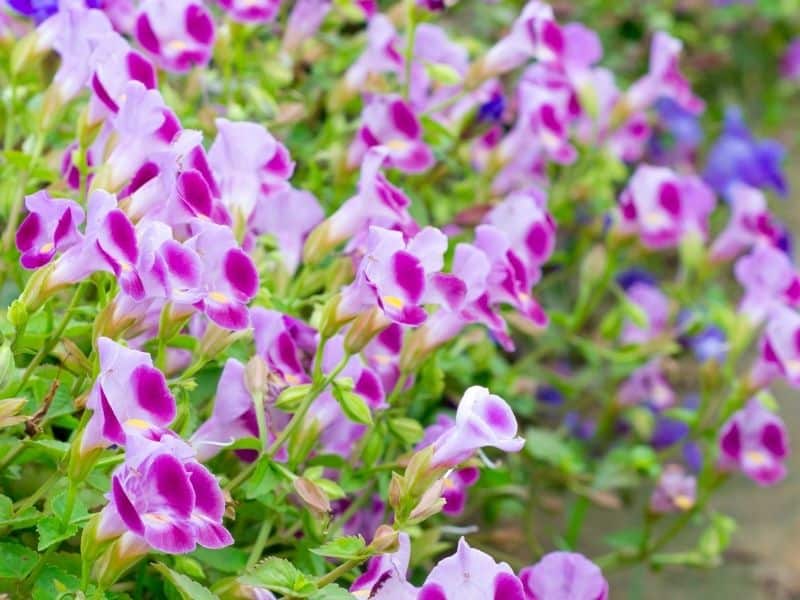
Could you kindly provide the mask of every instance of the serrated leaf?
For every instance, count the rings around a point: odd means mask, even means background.
[[[274,490],[280,482],[280,478],[273,467],[272,461],[266,456],[261,456],[253,472],[247,480],[243,488],[244,494],[246,499],[253,499],[264,495]]]
[[[27,443],[28,447],[40,449],[57,458],[61,459],[65,457],[70,447],[68,443],[67,443],[52,439],[38,439]]]
[[[329,542],[317,548],[310,550],[315,554],[321,556],[345,559],[347,560],[364,557],[368,553],[366,544],[362,536],[349,536],[336,539]]]
[[[290,596],[309,597],[317,591],[316,585],[303,573],[287,560],[279,557],[269,557],[256,565],[249,573],[238,578],[240,582],[246,585],[266,588],[278,593]]]
[[[357,393],[343,389],[335,383],[332,387],[334,397],[337,401],[343,412],[350,420],[360,424],[368,425],[373,423],[372,416],[369,408],[364,399]]]
[[[32,592],[32,596],[33,600],[51,600],[62,597],[61,595],[76,591],[80,589],[80,581],[78,577],[69,573],[61,568],[53,565],[46,565],[36,579]]]
[[[154,563],[153,567],[166,578],[165,579],[171,583],[180,595],[183,600],[219,600],[218,596],[199,583],[188,577],[171,569],[162,563]]]
[[[33,568],[37,560],[37,553],[30,548],[14,542],[0,542],[0,578],[22,579],[28,575]]]
[[[33,507],[29,507],[21,513],[16,515],[11,515],[8,519],[0,521],[0,527],[8,527],[12,529],[17,529],[29,527],[38,522],[41,518],[41,512]]]
[[[44,550],[52,545],[73,537],[78,531],[78,527],[76,523],[71,523],[64,528],[60,519],[54,516],[47,516],[39,521],[37,525],[37,531],[39,536],[38,549],[40,551]]]
[[[357,597],[345,589],[335,584],[329,584],[311,596],[309,600],[352,600]]]

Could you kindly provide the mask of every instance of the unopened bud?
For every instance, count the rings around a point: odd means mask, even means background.
[[[299,477],[293,481],[293,485],[296,491],[305,504],[317,515],[326,515],[331,512],[331,507],[330,502],[324,491],[315,483],[306,477]]]
[[[318,263],[325,257],[335,244],[329,237],[330,221],[326,220],[313,229],[307,238],[303,250],[303,259],[306,264],[313,265]]]
[[[281,410],[292,412],[296,411],[307,396],[311,388],[311,384],[304,384],[285,388],[280,394],[275,401],[275,406]]]
[[[353,321],[345,335],[344,344],[344,348],[347,353],[353,355],[360,353],[363,349],[377,334],[390,325],[389,319],[378,308],[374,308],[368,312],[360,314]]]
[[[383,554],[396,551],[398,546],[399,532],[388,525],[382,523],[376,530],[371,543],[370,546],[376,553]]]
[[[399,509],[405,486],[405,478],[396,472],[393,472],[391,481],[389,487],[389,494],[388,492],[389,503],[396,511]]]
[[[4,388],[14,372],[15,364],[13,354],[9,345],[7,344],[0,345],[0,389]]]
[[[410,513],[409,518],[409,523],[418,523],[440,512],[444,506],[446,501],[442,497],[442,493],[444,489],[444,477],[434,482],[422,495],[419,502]]]
[[[0,428],[10,427],[25,422],[28,416],[16,414],[24,407],[27,401],[25,398],[10,398],[8,399],[0,400]]]
[[[263,398],[265,394],[267,385],[268,369],[267,365],[263,358],[256,354],[247,362],[245,369],[245,385],[249,393],[254,397]]]
[[[588,288],[592,288],[604,277],[608,263],[608,259],[607,252],[604,246],[598,244],[593,247],[583,260],[580,266],[580,283]]]
[[[92,364],[81,350],[73,341],[68,338],[62,338],[55,348],[53,352],[60,360],[62,364],[74,374],[83,374],[90,375],[92,371]]]

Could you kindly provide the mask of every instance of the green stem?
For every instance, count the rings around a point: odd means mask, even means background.
[[[327,585],[336,581],[340,577],[361,564],[366,560],[366,556],[365,558],[355,558],[347,561],[317,580],[317,584],[318,588],[322,588]]]
[[[246,564],[245,570],[251,569],[259,560],[262,554],[272,528],[272,521],[267,518],[262,524],[256,539],[251,550],[248,560]]]
[[[60,339],[73,316],[83,292],[85,284],[85,282],[79,285],[75,292],[59,325],[41,349],[36,354],[27,367],[17,388],[16,394],[20,393],[36,368],[58,342]]]
[[[406,0],[406,40],[404,56],[405,68],[403,86],[403,96],[407,101],[410,96],[410,91],[411,69],[413,59],[415,39],[417,25],[416,20],[416,5],[415,0]]]
[[[65,509],[62,518],[62,528],[66,529],[70,523],[76,502],[78,489],[76,483],[70,479],[67,494]]]
[[[20,440],[17,445],[6,453],[0,461],[0,472],[2,472],[9,464],[13,462],[16,457],[21,453],[24,448],[24,443]]]
[[[24,204],[25,193],[33,166],[37,163],[43,151],[44,143],[44,131],[37,131],[36,135],[34,148],[31,154],[27,168],[22,171],[19,178],[19,190],[17,196],[13,201],[11,205],[11,210],[2,239],[2,248],[5,253],[11,248],[16,232],[17,226]]]

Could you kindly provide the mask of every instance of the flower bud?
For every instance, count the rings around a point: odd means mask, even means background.
[[[124,534],[110,545],[94,564],[93,573],[96,580],[101,587],[107,588],[114,584],[124,573],[132,567],[149,552],[149,548],[142,538],[131,534]]]
[[[4,388],[10,379],[15,367],[13,354],[9,345],[8,344],[0,345],[0,389]]]
[[[344,348],[347,353],[353,355],[360,353],[363,349],[373,338],[390,324],[388,318],[378,308],[374,308],[368,312],[364,313],[357,316],[350,326],[345,336],[344,343]]]
[[[275,408],[289,412],[293,412],[298,409],[302,402],[308,394],[311,388],[311,384],[304,384],[285,388],[280,394],[275,401]]]
[[[262,357],[256,354],[247,363],[245,369],[245,385],[249,393],[255,397],[263,398],[266,392],[268,373],[268,368],[266,363]]]
[[[583,260],[580,266],[580,281],[582,285],[588,288],[593,288],[604,277],[608,264],[608,258],[606,250],[604,246],[598,244],[593,247]]]
[[[442,495],[444,488],[445,479],[443,478],[434,482],[422,495],[418,503],[411,512],[409,516],[409,523],[419,523],[440,512],[444,506],[446,502]]]
[[[16,75],[31,68],[46,52],[46,48],[42,48],[39,44],[40,40],[36,30],[34,30],[19,40],[15,45],[12,52],[10,64],[12,75]]]
[[[319,263],[336,244],[329,239],[330,220],[326,220],[313,229],[306,240],[303,251],[303,260],[306,264],[313,265]]]
[[[19,424],[27,420],[27,416],[17,414],[24,406],[27,401],[25,398],[10,398],[8,399],[0,400],[0,429]]]
[[[373,550],[378,554],[385,554],[397,551],[399,540],[399,532],[388,525],[382,524],[375,531],[370,547]]]
[[[53,350],[53,354],[58,357],[63,365],[74,374],[80,374],[91,375],[92,371],[92,364],[78,346],[71,340],[63,337]]]
[[[321,516],[329,514],[331,510],[330,502],[325,493],[316,483],[305,477],[299,477],[293,481],[293,487],[303,501],[317,516]]]

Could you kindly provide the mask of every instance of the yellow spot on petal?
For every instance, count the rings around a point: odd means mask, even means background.
[[[395,138],[384,144],[391,150],[400,152],[408,148],[409,144],[407,141],[399,138]]]
[[[124,261],[121,261],[120,266],[121,270],[124,272],[129,272],[133,270],[133,269],[132,265],[128,262]]]
[[[389,355],[385,354],[380,354],[375,356],[375,360],[378,364],[383,365],[387,365],[391,363],[392,359]]]
[[[125,421],[125,425],[131,426],[140,429],[148,429],[151,425],[151,424],[141,419],[134,418],[129,420]]]
[[[674,505],[681,510],[685,511],[688,510],[694,506],[694,501],[691,497],[684,495],[677,495],[673,500]]]
[[[175,52],[179,52],[184,50],[188,48],[188,44],[182,40],[177,39],[171,41],[167,44],[167,48]]]
[[[784,367],[787,373],[791,377],[795,377],[800,376],[800,360],[794,359],[789,359],[784,362]]]
[[[745,452],[745,460],[746,460],[756,466],[764,465],[767,461],[767,457],[763,452],[756,450],[752,450]]]
[[[290,384],[291,385],[295,385],[299,383],[300,383],[300,378],[297,376],[293,374],[288,374],[286,375],[285,376],[286,382]]]
[[[399,309],[404,306],[404,301],[400,298],[396,296],[386,295],[388,296],[383,296],[383,302],[394,308]]]
[[[519,292],[517,295],[518,299],[522,302],[527,302],[531,299],[530,295],[524,292]]]
[[[669,225],[669,218],[663,213],[659,211],[648,211],[643,214],[642,219],[643,224],[649,228],[660,228]]]
[[[47,242],[40,247],[39,251],[42,253],[47,253],[53,250],[54,246],[55,245],[51,242]]]
[[[148,513],[143,516],[144,519],[161,523],[168,522],[168,520],[165,516],[155,513]]]
[[[450,477],[445,477],[443,483],[443,487],[445,490],[450,489],[454,489],[456,486],[454,482]]]
[[[230,302],[230,299],[225,293],[217,291],[209,292],[209,298],[215,302],[220,303],[226,303]]]

